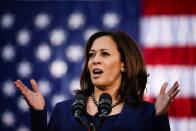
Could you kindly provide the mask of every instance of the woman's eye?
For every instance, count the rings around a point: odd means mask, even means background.
[[[102,56],[109,56],[110,54],[106,52],[104,52],[103,51]]]
[[[90,58],[92,58],[94,54],[93,53],[89,53],[88,56]]]

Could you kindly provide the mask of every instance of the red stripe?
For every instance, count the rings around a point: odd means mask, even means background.
[[[146,64],[157,65],[157,64],[168,65],[172,64],[185,65],[196,65],[196,47],[174,47],[162,48],[157,47],[153,48],[145,48],[143,49],[144,57]]]
[[[169,116],[178,117],[196,117],[196,98],[176,98],[171,104],[169,108]],[[148,98],[148,101],[154,102],[155,100],[155,98]]]
[[[143,0],[142,3],[142,14],[147,15],[166,15],[170,14],[181,15],[196,14],[196,1],[194,0]]]

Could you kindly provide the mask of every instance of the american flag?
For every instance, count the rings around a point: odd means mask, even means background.
[[[196,131],[196,2],[193,0],[143,0],[119,1],[115,1],[44,1],[40,2],[36,1],[27,2],[23,1],[7,2],[0,2],[0,101],[0,131],[29,131],[30,123],[28,106],[14,86],[14,81],[21,78],[30,88],[29,79],[34,78],[38,83],[40,89],[46,100],[49,117],[55,104],[60,101],[73,98],[73,90],[78,89],[80,76],[83,65],[83,52],[86,40],[94,33],[100,30],[119,30],[124,31],[132,36],[142,49],[150,76],[148,77],[146,96],[150,99],[155,99],[163,82],[168,81],[170,88],[174,81],[179,80],[181,91],[171,105],[169,111],[171,131]]]

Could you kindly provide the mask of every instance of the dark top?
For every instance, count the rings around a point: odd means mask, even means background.
[[[101,126],[96,130],[103,131],[170,131],[169,120],[167,114],[162,115],[160,116],[156,116],[155,113],[155,108],[154,104],[146,102],[137,107],[132,107],[126,104],[125,103],[121,113],[116,115],[108,116]],[[80,125],[74,118],[70,109],[73,102],[73,100],[67,100],[69,101],[64,101],[57,104],[56,105],[53,112],[49,122],[47,126],[47,115],[46,110],[40,111],[35,110],[31,109],[30,111],[31,117],[31,125],[32,131],[87,131],[88,129],[84,126]],[[92,116],[88,114],[84,115],[86,116],[82,116],[85,118],[89,121],[96,121],[98,116]]]

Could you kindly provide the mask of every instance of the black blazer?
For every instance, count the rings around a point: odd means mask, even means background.
[[[162,115],[157,117],[156,115],[155,117],[155,108],[154,104],[146,102],[138,107],[132,107],[126,104],[124,104],[122,111],[112,126],[108,126],[105,121],[105,124],[104,122],[99,130],[100,131],[170,131],[169,119],[168,118],[167,114]],[[57,104],[56,105],[52,114],[49,122],[47,126],[47,115],[46,110],[42,111],[33,110],[33,109],[30,110],[31,120],[31,125],[32,131],[88,131],[85,127],[80,125],[74,118],[70,109],[73,102],[73,100],[67,100],[69,101],[64,101]]]

